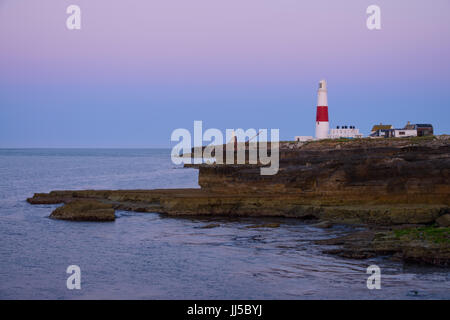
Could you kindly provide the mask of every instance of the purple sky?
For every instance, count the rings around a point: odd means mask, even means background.
[[[0,147],[107,147],[170,146],[170,133],[177,128],[182,127],[192,130],[193,120],[203,120],[205,128],[279,128],[282,140],[291,139],[296,135],[313,135],[317,84],[322,77],[328,81],[331,125],[356,125],[366,134],[374,123],[385,122],[400,127],[407,121],[434,124],[437,133],[450,133],[450,0],[397,0],[393,1],[335,0],[311,1],[287,0],[70,0],[0,0]],[[82,12],[82,30],[71,31],[66,28],[66,7],[71,4],[80,5]],[[382,30],[371,31],[366,28],[366,7],[374,3],[381,7]]]

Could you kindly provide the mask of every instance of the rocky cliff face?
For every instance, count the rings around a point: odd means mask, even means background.
[[[280,154],[280,170],[276,176],[261,176],[258,167],[248,165],[244,166],[234,165],[199,165],[199,185],[205,190],[215,192],[256,194],[263,192],[274,193],[294,193],[301,197],[320,199],[322,204],[367,203],[369,200],[372,204],[401,203],[429,203],[450,205],[450,144],[448,139],[429,140],[411,139],[397,140],[393,139],[371,140],[358,140],[343,142],[327,141],[310,143],[303,145],[283,145]]]

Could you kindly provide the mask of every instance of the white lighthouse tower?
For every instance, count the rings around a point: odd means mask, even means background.
[[[329,132],[328,104],[327,99],[327,88],[325,80],[321,80],[319,83],[316,119],[316,131],[315,133],[316,139],[324,139],[328,138]]]

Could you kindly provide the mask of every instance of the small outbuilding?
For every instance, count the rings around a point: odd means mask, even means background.
[[[431,124],[416,124],[417,136],[431,136],[434,134],[433,127]]]
[[[433,127],[431,124],[412,124],[408,121],[404,128],[404,129],[411,130],[416,130],[417,132],[417,136],[430,136],[434,134]]]
[[[381,123],[378,125],[374,125],[372,128],[370,136],[373,137],[388,137],[389,135],[389,131],[394,128],[393,127],[392,125],[384,125]]]

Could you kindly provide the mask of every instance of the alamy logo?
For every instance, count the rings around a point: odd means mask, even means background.
[[[75,5],[71,5],[67,7],[66,12],[66,13],[71,15],[66,19],[66,27],[70,30],[80,30],[81,28],[81,10],[79,6]]]
[[[367,282],[367,288],[370,290],[377,289],[381,289],[381,272],[380,268],[376,265],[372,265],[367,268],[367,274],[372,274],[368,277]]]
[[[68,278],[66,282],[67,289],[71,290],[75,289],[80,290],[81,288],[81,270],[79,266],[75,265],[71,265],[67,267],[66,273],[71,274]]]
[[[203,132],[202,121],[194,121],[194,128],[193,145],[192,142],[192,136],[188,129],[179,128],[173,131],[171,137],[171,142],[180,142],[172,148],[171,156],[173,164],[190,164],[194,163],[199,164],[203,163],[212,164],[256,164],[261,165],[260,171],[261,175],[273,175],[277,173],[279,169],[279,129],[270,129],[270,143],[268,140],[268,129],[260,129],[258,132],[254,129],[242,130],[244,129],[226,129],[225,138],[225,142],[223,133],[218,129],[211,128]],[[206,147],[203,147],[203,141],[210,142]]]
[[[371,5],[366,9],[366,13],[370,15],[367,19],[366,24],[368,29],[371,30],[380,30],[381,28],[381,10],[379,6],[377,5]]]

